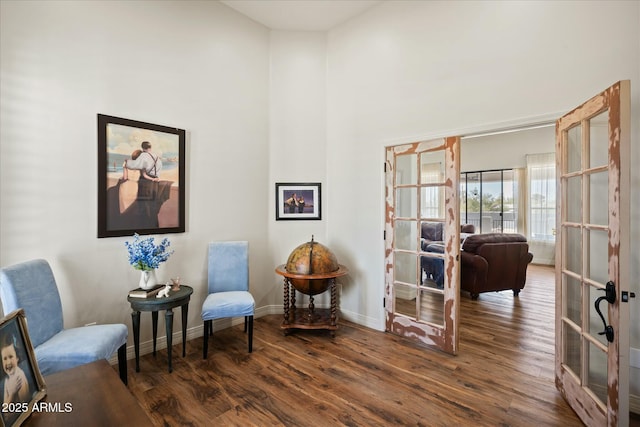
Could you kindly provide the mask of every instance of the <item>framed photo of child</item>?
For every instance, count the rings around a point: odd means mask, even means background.
[[[2,396],[0,426],[20,426],[32,413],[35,405],[46,396],[46,390],[44,380],[39,370],[30,338],[28,332],[24,310],[20,309],[9,314],[0,320],[0,353],[2,364],[2,378],[0,382],[2,386]]]
[[[185,231],[185,130],[122,118],[98,114],[98,238],[109,237],[151,234],[180,233]]]

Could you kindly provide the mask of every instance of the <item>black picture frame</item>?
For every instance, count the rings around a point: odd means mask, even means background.
[[[185,130],[128,119],[97,114],[98,132],[98,238],[110,237],[153,234],[180,233],[185,232]]]
[[[275,183],[275,194],[276,220],[321,220],[321,183]],[[292,201],[295,196],[296,200]]]
[[[3,317],[0,321],[0,352],[4,359],[5,355],[12,356],[17,362],[15,367],[11,368],[12,373],[8,375],[3,362],[2,373],[3,396],[7,381],[20,381],[21,385],[18,392],[13,396],[15,401],[7,402],[3,400],[0,421],[2,427],[13,427],[20,426],[34,411],[34,406],[47,395],[44,379],[39,369],[32,344],[29,336],[25,314],[23,309],[18,309]],[[20,396],[23,391],[25,396]]]

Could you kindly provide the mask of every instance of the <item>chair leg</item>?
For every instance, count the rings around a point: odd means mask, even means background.
[[[118,348],[118,361],[120,377],[123,383],[126,385],[128,384],[127,367],[126,343]]]
[[[207,359],[208,347],[208,341],[209,333],[212,329],[212,320],[205,320],[204,323],[203,344],[203,359]]]
[[[253,325],[254,315],[245,317],[245,321],[248,317],[248,353],[252,353],[253,330]]]

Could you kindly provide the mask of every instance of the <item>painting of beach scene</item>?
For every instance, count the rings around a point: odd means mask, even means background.
[[[134,234],[154,234],[184,232],[184,156],[185,130],[109,116],[98,114],[99,168],[99,216],[98,237],[124,236]]]

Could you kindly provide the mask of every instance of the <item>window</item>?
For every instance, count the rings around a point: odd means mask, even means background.
[[[474,224],[478,233],[490,233],[494,232],[517,233],[518,214],[517,193],[517,177],[512,169],[471,172],[461,173],[460,193],[461,197],[461,223]]]

